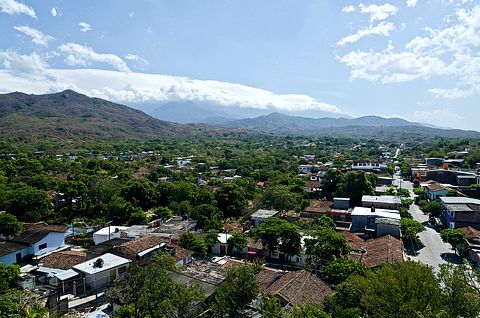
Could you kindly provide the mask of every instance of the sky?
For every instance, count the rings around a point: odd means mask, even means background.
[[[371,115],[398,117],[445,127],[480,130],[480,0],[400,0],[396,1],[290,0],[134,0],[31,1],[21,0],[0,0],[0,92],[52,93],[67,89],[129,105],[178,101],[209,102],[228,107],[276,108],[280,111],[325,111],[336,117]]]

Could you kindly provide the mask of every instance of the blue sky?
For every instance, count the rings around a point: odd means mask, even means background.
[[[34,1],[0,0],[0,92],[21,91],[32,93],[56,92],[68,88],[87,94],[130,105],[141,103],[164,103],[170,101],[199,101],[231,106],[262,108],[272,107],[282,110],[322,110],[336,116],[348,115],[355,116],[374,114],[432,123],[440,126],[479,130],[480,108],[480,2],[471,0],[327,1],[278,0],[172,1],[127,1],[115,0],[93,1]]]

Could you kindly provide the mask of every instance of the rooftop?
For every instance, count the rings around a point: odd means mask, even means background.
[[[160,244],[165,243],[165,239],[159,236],[153,235],[145,235],[147,236],[142,236],[136,239],[124,242],[114,247],[114,250],[120,254],[130,259],[135,259],[140,253],[153,248],[160,248]]]
[[[467,197],[441,197],[440,199],[442,203],[447,204],[473,204],[480,205],[480,200],[478,199],[471,198]]]
[[[86,259],[86,253],[79,251],[59,251],[61,252],[56,252],[49,255],[45,257],[41,260],[41,266],[49,268],[53,268],[66,270],[85,261]]]
[[[259,209],[250,216],[253,218],[265,218],[272,217],[276,216],[279,212],[280,211],[273,210],[269,210]]]
[[[23,226],[23,230],[25,231],[29,230],[42,231],[56,232],[63,233],[67,231],[68,230],[68,226],[64,225],[56,225],[50,224],[50,225],[45,222],[38,222],[36,223],[24,223]]]
[[[27,248],[27,246],[19,243],[17,243],[10,241],[0,241],[0,256],[2,256]]]
[[[132,261],[125,258],[114,255],[114,254],[107,253],[105,254],[74,266],[72,268],[90,275],[105,271],[124,265],[126,265]],[[103,260],[103,264],[101,267],[95,266],[95,262],[100,259]]]
[[[364,247],[362,251],[352,251],[348,256],[349,258],[354,259],[361,261],[368,267],[375,267],[380,265],[384,263],[393,263],[399,261],[403,261],[403,245],[402,241],[393,237],[393,236],[388,235],[378,238],[372,239],[365,241]]]
[[[401,204],[401,199],[396,196],[377,196],[365,195],[363,196],[362,197],[362,202],[379,202],[384,203]]]
[[[373,212],[372,209],[368,207],[355,207],[352,212],[352,217],[355,216],[369,216],[376,215],[374,216],[400,220],[400,215],[398,211],[396,210],[385,209],[375,208]]]

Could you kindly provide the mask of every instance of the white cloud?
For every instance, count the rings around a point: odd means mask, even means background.
[[[441,108],[439,109],[431,109],[423,111],[415,111],[410,117],[409,115],[407,119],[412,121],[419,122],[433,123],[437,126],[444,127],[459,127],[463,126],[464,118],[458,114],[458,111],[453,111],[447,108]]]
[[[352,79],[360,78],[385,83],[397,82],[418,79],[429,79],[434,77],[441,76],[453,82],[452,87],[439,88],[435,87],[429,90],[435,97],[451,99],[471,96],[480,92],[480,58],[479,54],[480,42],[480,5],[476,4],[473,8],[469,9],[463,7],[456,10],[450,24],[440,29],[426,28],[426,35],[416,37],[406,44],[404,48],[397,51],[390,45],[386,50],[380,51],[371,50],[367,51],[352,51],[338,58],[341,62],[350,67]]]
[[[415,7],[417,4],[417,0],[407,0],[406,3],[408,7]]]
[[[373,4],[367,6],[362,3],[360,3],[359,8],[361,13],[365,13],[370,14],[370,22],[372,22],[376,20],[384,20],[391,16],[396,14],[398,10],[398,8],[392,5],[387,3],[382,5],[377,5]]]
[[[53,7],[50,12],[51,14],[51,16],[56,17],[57,15],[57,11],[55,7]]]
[[[389,32],[395,29],[394,23],[388,22],[383,21],[375,26],[370,25],[368,28],[360,29],[354,34],[345,37],[336,43],[342,46],[348,43],[354,43],[366,36],[373,35],[389,36]]]
[[[85,66],[89,65],[93,62],[97,62],[104,63],[108,64],[112,66],[116,69],[123,72],[129,72],[130,70],[126,64],[119,56],[112,54],[103,54],[94,52],[92,48],[78,44],[74,43],[66,43],[59,46],[59,50],[63,53],[67,55],[65,62],[69,65],[80,65]]]
[[[18,2],[14,0],[0,0],[0,12],[2,12],[11,15],[21,14],[25,14],[35,19],[37,19],[37,17],[33,8],[26,5],[20,2]]]
[[[132,11],[128,13],[128,15],[131,19],[135,14],[135,13],[136,12]]]
[[[21,90],[27,93],[49,93],[63,90],[69,88],[88,95],[128,104],[141,103],[163,103],[174,101],[208,102],[226,106],[234,106],[265,109],[270,108],[281,110],[318,110],[335,113],[343,113],[337,106],[321,102],[307,95],[295,94],[277,94],[267,90],[247,86],[239,84],[209,80],[196,80],[184,77],[129,72],[131,73],[93,69],[43,69],[42,72],[48,75],[49,79],[40,81],[31,79],[16,72],[11,72],[11,67],[0,71],[0,80],[4,91],[10,91]]]
[[[356,10],[354,6],[350,5],[346,6],[342,8],[342,12],[346,13],[350,13],[355,11]]]
[[[32,38],[32,42],[36,44],[44,46],[48,46],[48,42],[54,40],[52,36],[44,34],[40,31],[36,29],[32,28],[28,26],[15,26],[14,29]]]
[[[91,25],[85,22],[81,22],[78,24],[80,28],[81,33],[82,32],[87,32],[91,30]]]
[[[45,72],[48,66],[42,58],[35,52],[29,55],[20,55],[15,52],[11,51],[0,51],[0,63],[3,67],[7,71],[17,77],[24,78],[29,81],[34,77],[36,83],[38,78],[42,78],[45,76]],[[3,84],[9,84],[6,82],[2,82],[2,86],[9,86]],[[22,88],[21,86],[16,88],[17,91]]]
[[[137,55],[128,53],[124,58],[130,61],[139,62],[146,64],[148,64],[148,61],[145,59]]]

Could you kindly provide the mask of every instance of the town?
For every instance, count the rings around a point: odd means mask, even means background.
[[[376,282],[383,285],[381,273],[401,285],[416,275],[430,276],[440,291],[443,284],[454,284],[455,275],[470,275],[476,281],[475,270],[480,265],[480,164],[479,145],[468,141],[441,140],[422,145],[417,141],[387,144],[381,141],[332,138],[258,137],[246,135],[247,140],[185,141],[174,144],[166,142],[136,147],[144,150],[103,151],[52,154],[44,151],[5,153],[0,156],[0,275],[10,278],[2,292],[5,296],[17,290],[20,295],[4,299],[23,299],[24,310],[48,311],[51,317],[145,317],[149,312],[164,312],[166,317],[215,316],[281,317],[361,317],[368,312],[372,317],[385,317],[387,309],[375,308],[348,294],[360,290],[370,297],[369,290]],[[443,296],[438,307],[448,312],[448,317],[476,317],[480,311],[480,297],[475,286],[465,282],[463,300]],[[427,303],[412,301],[408,305],[425,313],[432,309]],[[377,300],[390,294],[380,295],[372,290]]]

